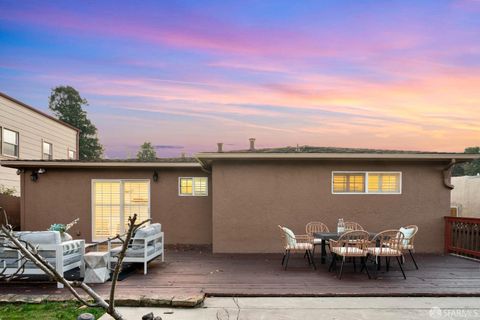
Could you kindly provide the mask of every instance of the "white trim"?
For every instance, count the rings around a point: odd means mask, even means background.
[[[148,218],[151,218],[151,184],[149,179],[91,179],[91,217],[92,221],[91,226],[92,242],[101,242],[106,240],[109,238],[95,238],[95,229],[94,222],[95,224],[94,209],[94,202],[95,198],[94,187],[95,182],[120,182],[120,221],[124,221],[125,218],[124,213],[124,182],[137,181],[144,182],[148,182]],[[124,229],[119,231],[125,231]],[[123,226],[121,223],[121,227]]]
[[[75,150],[70,148],[71,147],[67,147],[67,159],[70,160],[76,160],[77,158],[76,152]],[[70,158],[70,152],[73,152],[74,153],[74,157],[72,158]]]
[[[53,160],[54,158],[54,156],[53,143],[50,142],[42,138],[41,141],[42,141],[41,152],[41,159],[44,160]],[[50,147],[51,155],[50,153],[51,158],[45,159],[44,156],[45,155],[44,148],[44,144],[49,144],[50,146]]]
[[[15,130],[9,129],[3,126],[4,127],[0,127],[1,131],[1,133],[0,138],[1,136],[0,143],[1,155],[12,159],[18,159],[20,156],[20,132]],[[4,142],[10,144],[11,146],[11,143],[5,142],[5,135],[4,131],[6,130],[16,133],[17,135],[17,145],[16,143],[17,151],[17,156],[7,155],[9,154],[4,154],[4,149],[3,144]]]
[[[331,194],[348,195],[398,195],[402,194],[403,188],[403,176],[401,171],[331,171]],[[399,182],[399,192],[368,192],[368,177],[370,173],[377,174],[399,174],[400,181]],[[364,192],[334,192],[334,186],[333,180],[334,178],[334,174],[343,174],[341,173],[348,174],[365,174],[364,185]]]
[[[194,176],[189,177],[181,176],[183,177],[178,177],[178,196],[185,197],[204,197],[208,196],[209,192],[209,181],[208,177],[202,176]],[[205,178],[207,181],[206,188],[206,194],[202,194],[198,195],[195,194],[195,184],[194,182],[195,178]],[[180,183],[181,179],[192,179],[192,194],[182,194],[181,191],[181,185]]]

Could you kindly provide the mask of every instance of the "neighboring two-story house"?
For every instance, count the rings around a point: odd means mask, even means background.
[[[78,160],[78,148],[79,130],[76,128],[0,92],[0,160],[18,159],[33,160],[41,160],[65,159]],[[15,169],[0,167],[0,185],[9,188],[15,188],[17,194],[20,194],[20,178],[17,174],[17,170]]]

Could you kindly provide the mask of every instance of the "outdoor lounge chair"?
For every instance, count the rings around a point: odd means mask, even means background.
[[[128,246],[123,262],[139,263],[143,263],[144,267],[144,274],[147,274],[147,263],[161,256],[163,263],[164,259],[164,234],[161,230],[161,224],[155,223],[137,230]],[[118,246],[112,249],[112,241],[108,241],[108,250],[110,253],[110,260],[109,265],[114,262],[118,261],[118,255],[121,250],[121,246]]]
[[[369,246],[367,250],[370,256],[374,258],[374,262],[376,267],[375,270],[378,270],[379,263],[381,258],[385,257],[387,261],[386,266],[388,272],[389,269],[389,262],[391,257],[395,257],[397,261],[404,278],[406,278],[402,265],[400,258],[403,256],[402,249],[402,244],[404,240],[404,235],[401,231],[397,230],[387,230],[379,233],[374,237]]]
[[[360,224],[355,222],[349,221],[345,222],[344,223],[345,227],[345,231],[354,231],[358,230],[363,231],[364,229]]]
[[[292,252],[300,252],[306,254],[309,265],[312,265],[315,270],[316,268],[313,259],[312,250],[313,252],[313,238],[308,235],[296,235],[288,228],[277,225],[281,231],[284,242],[284,254],[282,260],[282,265],[286,271],[291,251]]]
[[[407,225],[409,226],[401,227],[399,231],[401,231],[404,235],[404,239],[401,245],[401,248],[403,252],[408,251],[411,258],[417,270],[419,269],[417,264],[413,255],[414,250],[415,252],[414,243],[414,239],[418,230],[418,226],[414,225]],[[404,259],[404,256],[401,258]]]
[[[38,252],[50,265],[54,267],[61,276],[66,272],[76,268],[80,268],[80,277],[84,276],[84,263],[83,258],[85,254],[85,240],[71,240],[62,242],[60,231],[38,231],[28,232],[24,231],[22,232],[15,232],[15,235],[19,240],[27,242],[36,248]],[[12,248],[8,248],[0,244],[0,269],[6,275],[14,274],[23,265],[25,266],[21,275],[41,275],[46,274],[31,261],[26,261],[20,251]],[[63,288],[63,284],[57,283],[57,288]]]
[[[369,278],[371,278],[365,264],[366,258],[368,254],[367,248],[369,243],[369,233],[360,229],[355,231],[348,231],[343,234],[337,241],[333,240],[329,240],[330,244],[330,249],[332,256],[332,261],[329,269],[336,269],[336,263],[337,257],[341,257],[342,261],[339,272],[338,277],[340,280],[342,277],[344,264],[347,258],[353,258],[354,269],[356,271],[355,258],[361,258],[362,270],[365,269]]]
[[[314,233],[317,232],[329,232],[328,228],[324,223],[320,222],[309,222],[306,226],[306,234],[312,237],[313,239],[313,245],[314,245],[312,253],[312,258],[314,257],[315,249],[316,245],[321,245],[322,241],[321,239],[315,239],[314,237]]]

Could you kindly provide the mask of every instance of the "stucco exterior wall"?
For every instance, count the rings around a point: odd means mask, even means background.
[[[480,218],[480,176],[463,176],[461,177],[452,177],[452,184],[456,187],[452,190],[451,197],[452,205],[459,207],[459,216],[466,217],[475,217]]]
[[[411,224],[419,225],[419,232],[416,241],[416,251],[438,253],[443,252],[443,216],[449,215],[450,197],[450,190],[444,186],[442,171],[446,164],[393,162],[306,161],[214,161],[213,168],[213,252],[281,252],[281,235],[276,225],[285,225],[298,234],[305,234],[305,224],[311,221],[321,221],[327,224],[331,231],[335,231],[338,218],[358,222],[368,230],[375,232]],[[401,171],[403,178],[402,195],[331,194],[331,173],[336,170],[383,171]]]
[[[170,168],[157,170],[159,177],[158,183],[152,180],[153,169],[57,169],[49,168],[46,173],[40,175],[37,182],[32,182],[30,178],[31,171],[26,171],[22,176],[22,188],[21,219],[22,230],[44,230],[54,223],[67,223],[78,217],[80,221],[70,233],[76,239],[80,238],[90,242],[92,234],[92,220],[91,183],[92,179],[150,179],[151,197],[151,217],[154,222],[161,222],[167,244],[211,244],[211,229],[212,225],[211,214],[211,180],[208,174],[199,169],[191,168],[174,169]],[[190,177],[195,176],[209,177],[209,196],[201,197],[185,197],[178,196],[178,180],[180,176]]]

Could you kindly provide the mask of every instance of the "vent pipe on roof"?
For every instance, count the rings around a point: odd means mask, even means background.
[[[217,142],[217,152],[221,153],[222,151],[223,153],[223,143],[219,142],[218,144]]]
[[[255,141],[256,139],[255,138],[251,138],[249,139],[250,143],[250,146],[249,151],[254,151],[255,149]]]

